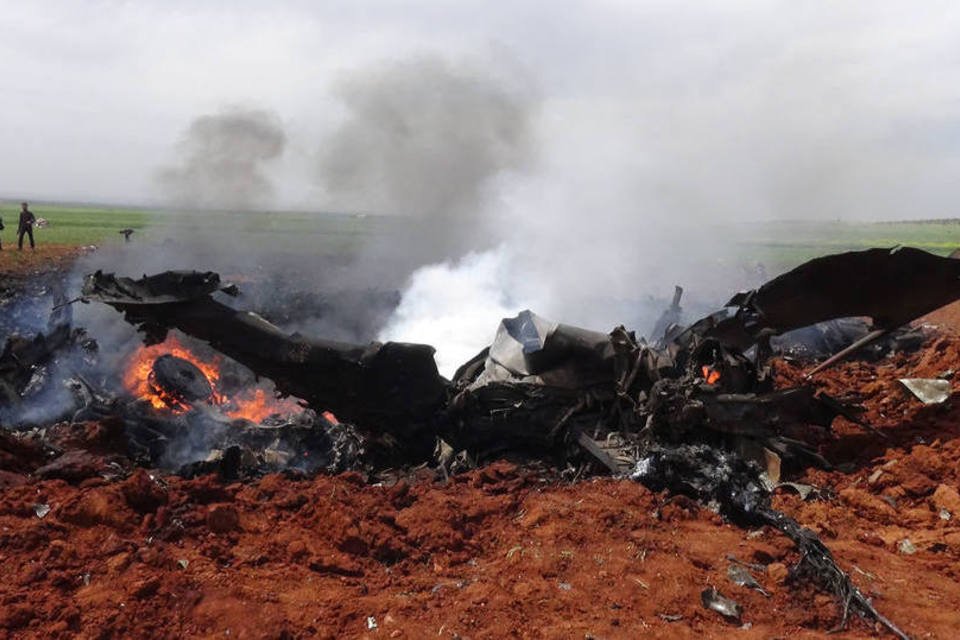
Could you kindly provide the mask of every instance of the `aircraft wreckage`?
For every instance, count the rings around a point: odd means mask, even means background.
[[[229,306],[223,296],[239,293],[213,272],[167,272],[137,280],[99,272],[86,276],[81,299],[113,306],[143,333],[145,344],[161,344],[172,329],[184,333],[273,382],[280,393],[301,398],[317,413],[330,411],[340,419],[282,426],[296,443],[330,448],[327,469],[365,468],[372,470],[436,461],[448,473],[502,456],[589,468],[630,477],[650,487],[686,494],[716,506],[726,518],[745,526],[770,525],[792,539],[803,557],[794,572],[838,596],[846,618],[850,611],[874,620],[902,639],[906,635],[874,609],[814,533],[771,507],[771,490],[779,478],[779,467],[830,466],[803,438],[811,428],[827,429],[839,414],[869,429],[855,409],[807,385],[775,390],[769,359],[784,334],[843,318],[871,318],[844,325],[848,338],[838,356],[893,338],[909,322],[960,297],[960,262],[906,247],[845,253],[815,259],[731,300],[725,308],[686,327],[676,324],[680,290],[650,343],[621,326],[606,334],[552,322],[526,311],[502,322],[492,344],[458,370],[451,381],[439,376],[429,345],[386,342],[356,345],[287,334],[257,314]],[[215,393],[202,371],[172,355],[154,361],[151,380],[177,398],[202,407]],[[226,440],[218,447],[273,438],[255,430],[220,430],[206,437]],[[159,421],[140,420],[127,434],[130,441],[168,429]],[[162,456],[155,443],[135,443],[154,464]]]

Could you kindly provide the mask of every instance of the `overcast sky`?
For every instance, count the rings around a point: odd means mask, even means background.
[[[542,179],[588,171],[605,175],[586,184],[596,189],[610,182],[635,182],[661,193],[661,203],[742,216],[894,218],[958,216],[960,183],[960,2],[882,2],[622,1],[549,2],[470,0],[457,2],[269,1],[0,1],[0,196],[135,203],[156,202],[158,169],[175,161],[176,142],[195,117],[237,105],[275,113],[288,135],[284,154],[271,169],[278,207],[323,207],[324,197],[315,180],[317,146],[343,115],[333,85],[352,71],[421,54],[491,62],[523,76],[541,97],[536,123],[542,143]]]

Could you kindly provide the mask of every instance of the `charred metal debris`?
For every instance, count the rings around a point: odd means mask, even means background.
[[[240,424],[219,412],[203,372],[173,356],[155,360],[151,379],[190,410],[156,413],[81,381],[83,400],[74,420],[113,415],[124,419],[129,450],[144,463],[174,468],[184,459],[175,449],[214,450],[219,454],[178,467],[183,474],[217,471],[225,475],[282,468],[377,471],[432,462],[449,474],[498,457],[546,461],[575,475],[597,471],[632,478],[652,488],[689,495],[716,508],[732,521],[745,526],[770,525],[794,541],[802,557],[793,574],[811,580],[838,597],[844,611],[875,620],[902,639],[903,632],[877,612],[814,533],[771,507],[770,494],[790,467],[830,466],[808,442],[811,432],[827,430],[839,414],[871,430],[854,408],[807,385],[775,390],[770,362],[773,354],[804,360],[855,353],[874,359],[891,350],[916,349],[924,335],[904,325],[960,297],[960,262],[906,247],[844,253],[813,260],[750,291],[735,295],[724,308],[688,326],[680,325],[680,288],[649,342],[621,326],[607,334],[556,323],[526,311],[502,322],[491,345],[461,367],[450,381],[439,375],[429,345],[386,342],[359,345],[288,334],[255,313],[232,307],[223,296],[240,294],[213,272],[167,272],[137,280],[99,272],[86,276],[81,299],[111,305],[142,332],[145,345],[159,344],[176,331],[273,382],[280,393],[302,399],[305,411],[295,417]],[[65,337],[56,331],[37,338],[39,357],[23,345],[7,345],[0,360],[0,388],[8,390],[0,405],[13,401],[30,384],[25,372],[52,355]],[[704,606],[718,601],[711,592]]]

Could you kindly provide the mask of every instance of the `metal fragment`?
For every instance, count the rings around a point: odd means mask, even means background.
[[[782,482],[777,485],[778,488],[785,488],[790,489],[797,493],[802,500],[805,501],[811,498],[820,498],[823,492],[817,487],[809,484],[792,482]]]
[[[727,572],[728,578],[736,585],[755,590],[769,598],[771,594],[764,589],[756,580],[747,568],[738,564],[729,564]]]
[[[704,608],[717,612],[725,618],[731,620],[739,622],[742,612],[741,606],[735,601],[724,596],[713,586],[701,592],[701,602]]]
[[[910,378],[906,379],[899,379],[899,382],[918,399],[926,405],[939,404],[943,403],[950,397],[952,390],[950,382],[942,379],[933,379]]]
[[[916,553],[917,549],[915,545],[911,542],[909,538],[905,538],[898,543],[898,550],[901,554],[908,555],[912,555]]]

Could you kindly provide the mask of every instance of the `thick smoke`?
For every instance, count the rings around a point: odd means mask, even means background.
[[[237,304],[259,311],[286,330],[351,342],[374,340],[399,302],[399,291],[418,267],[492,246],[496,237],[486,226],[500,206],[501,185],[530,166],[535,151],[532,130],[537,96],[518,72],[502,65],[448,62],[437,57],[419,57],[406,62],[384,63],[346,73],[331,88],[343,111],[316,115],[328,124],[322,140],[298,141],[297,148],[320,148],[314,160],[323,197],[316,206],[325,211],[380,214],[382,221],[343,218],[334,225],[322,214],[283,215],[286,227],[275,228],[270,213],[228,213],[258,203],[269,209],[266,167],[284,149],[285,133],[266,111],[232,110],[196,118],[181,142],[184,166],[165,172],[168,185],[176,186],[180,205],[195,211],[205,205],[228,209],[223,212],[199,212],[191,216],[159,214],[153,227],[134,243],[99,251],[83,261],[78,270],[102,269],[131,275],[186,268],[217,271],[228,278],[239,277],[244,295]],[[342,233],[349,226],[383,228],[381,233],[351,235]],[[340,241],[325,234],[330,227],[348,247],[335,249]]]
[[[497,249],[474,245],[488,254],[462,261],[450,260],[424,271],[445,273],[443,281],[417,273],[412,279],[397,314],[380,338],[429,340],[415,309],[429,316],[434,326],[470,325],[475,314],[506,305],[517,311],[526,307],[550,318],[603,331],[623,322],[646,337],[677,284],[684,285],[687,321],[726,301],[734,291],[758,285],[763,271],[771,277],[790,265],[785,260],[759,266],[756,247],[783,245],[782,256],[801,255],[809,249],[791,237],[766,236],[764,223],[773,220],[901,219],[915,214],[905,195],[918,192],[915,157],[892,132],[906,117],[883,99],[877,86],[849,81],[849,63],[836,65],[797,45],[771,51],[768,57],[746,60],[734,73],[724,72],[722,57],[699,59],[690,73],[702,79],[693,87],[682,77],[650,65],[650,82],[633,82],[611,96],[556,97],[544,103],[533,129],[539,143],[537,167],[522,179],[499,183],[497,206],[486,210]],[[459,334],[457,345],[439,344],[441,352],[479,350],[493,336],[493,327],[480,335]],[[492,272],[498,273],[499,291],[476,284]],[[460,291],[478,292],[472,305],[460,301]]]
[[[757,54],[743,52],[736,42],[724,40],[688,51],[666,41],[663,55],[640,55],[623,81],[614,85],[608,76],[576,89],[553,86],[544,102],[522,75],[486,63],[455,63],[433,56],[351,71],[333,87],[342,116],[319,145],[319,181],[325,210],[389,214],[396,223],[345,258],[312,258],[289,250],[299,237],[284,238],[281,246],[268,246],[230,230],[211,240],[178,232],[149,267],[113,267],[129,274],[187,265],[255,276],[268,283],[248,306],[261,309],[292,293],[405,289],[398,311],[384,324],[388,302],[371,315],[363,297],[331,305],[343,313],[333,321],[298,303],[286,326],[316,335],[354,341],[372,338],[426,341],[439,347],[448,373],[462,354],[478,350],[492,337],[496,326],[480,331],[478,318],[504,315],[528,307],[548,317],[601,330],[623,323],[646,335],[678,283],[685,287],[684,306],[691,320],[738,289],[757,285],[760,272],[747,241],[763,233],[749,221],[910,216],[908,194],[917,194],[915,159],[903,137],[891,134],[910,114],[900,102],[880,100],[888,91],[881,73],[866,83],[850,82],[851,70],[859,69],[859,49],[840,65],[824,57],[807,32],[785,43],[763,40]],[[771,276],[786,265],[769,264],[765,272]],[[317,113],[317,120],[332,122],[334,113]]]
[[[329,199],[329,209],[407,216],[411,221],[399,252],[389,250],[398,239],[374,247],[378,260],[388,253],[400,253],[403,263],[413,266],[440,259],[456,257],[489,241],[486,216],[497,204],[497,187],[500,181],[528,167],[533,156],[532,118],[536,109],[535,93],[519,73],[474,63],[453,63],[438,57],[427,56],[356,71],[342,78],[335,89],[347,116],[324,142],[319,157],[320,183]]]
[[[192,209],[233,209],[252,210],[270,204],[274,189],[265,171],[266,164],[282,155],[286,144],[286,135],[277,118],[268,111],[236,108],[209,115],[197,116],[186,130],[179,145],[180,165],[162,170],[157,179],[169,202],[180,207]]]
[[[460,260],[423,267],[414,273],[399,306],[381,336],[386,339],[396,337],[405,341],[431,344],[440,348],[435,356],[440,372],[449,375],[478,352],[480,347],[491,340],[500,320],[516,313],[518,303],[510,298],[510,291],[515,288],[504,268],[509,262],[505,255],[506,247],[501,247],[480,253],[469,253]]]

